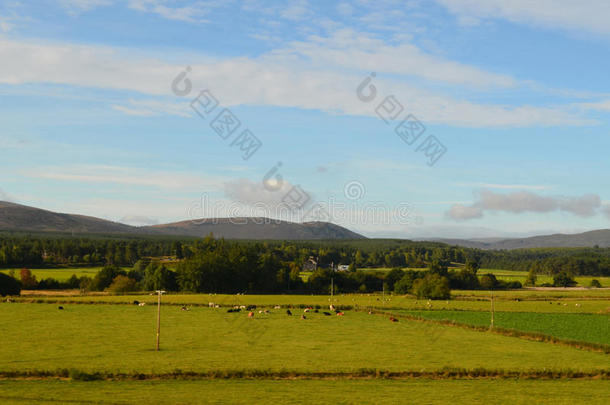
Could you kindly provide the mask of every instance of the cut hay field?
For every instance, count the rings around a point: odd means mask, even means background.
[[[244,312],[232,314],[220,309],[194,308],[186,312],[175,306],[164,306],[162,316],[162,351],[154,352],[155,320],[156,310],[153,306],[111,305],[66,305],[64,310],[58,310],[57,305],[39,304],[1,303],[0,308],[0,323],[3,327],[0,349],[0,372],[51,371],[62,369],[76,369],[88,372],[121,373],[171,373],[177,370],[199,372],[242,370],[285,371],[299,373],[330,372],[354,372],[363,368],[393,371],[435,371],[446,368],[501,370],[564,370],[593,371],[609,368],[608,355],[561,346],[452,327],[408,321],[390,322],[387,317],[349,311],[342,317],[309,313],[306,320],[287,315],[284,310],[277,310],[269,315],[257,315],[249,320]]]
[[[82,404],[191,404],[303,404],[313,405],[326,404],[397,404],[401,403],[438,404],[456,403],[461,404],[512,404],[516,405],[547,404],[557,405],[572,404],[604,405],[610,402],[610,381],[570,380],[407,380],[399,381],[377,380],[229,380],[169,381],[103,381],[81,382],[52,380],[48,381],[0,381],[0,402],[7,404],[55,404],[59,403]]]

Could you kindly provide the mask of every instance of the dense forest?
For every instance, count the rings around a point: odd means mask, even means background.
[[[491,251],[450,246],[440,243],[397,240],[309,241],[230,241],[209,237],[202,239],[183,239],[87,237],[11,236],[0,237],[0,268],[25,268],[15,278],[20,280],[24,288],[79,288],[89,290],[107,290],[119,292],[164,288],[171,291],[234,293],[249,292],[267,293],[290,292],[317,293],[328,292],[332,283],[337,292],[369,292],[383,290],[439,298],[447,296],[449,289],[506,288],[520,288],[520,283],[505,283],[482,271],[477,275],[480,268],[530,271],[532,275],[538,274],[559,275],[569,284],[571,277],[578,275],[610,275],[610,249],[590,248],[556,248]],[[103,266],[94,279],[75,276],[63,283],[52,279],[37,280],[29,274],[27,267],[57,267],[62,266]],[[318,263],[314,272],[304,281],[301,275],[304,264],[312,261]],[[338,265],[347,265],[349,271],[335,272]],[[170,258],[172,265],[168,266],[161,258]],[[393,270],[381,272],[374,270],[381,267]]]
[[[416,242],[405,240],[382,240],[365,239],[348,241],[267,241],[222,241],[228,246],[249,247],[258,252],[268,254],[280,262],[290,262],[299,267],[310,258],[315,258],[320,267],[327,268],[333,265],[351,265],[356,268],[424,268],[434,261],[450,267],[458,267],[470,260],[478,263],[481,268],[532,271],[538,274],[552,275],[565,272],[575,275],[610,275],[610,248],[547,248],[504,250],[482,250],[453,246],[432,242]],[[142,258],[170,256],[180,259],[188,259],[201,253],[203,241],[191,239],[132,238],[128,239],[80,237],[18,236],[0,236],[0,268],[62,266],[70,265],[87,266],[101,266],[105,265],[132,266]]]

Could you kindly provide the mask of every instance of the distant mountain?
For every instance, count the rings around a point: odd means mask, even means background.
[[[604,229],[575,234],[557,234],[519,238],[476,240],[471,239],[467,240],[463,239],[434,239],[437,241],[453,245],[476,248],[497,250],[502,249],[511,250],[509,249],[546,247],[591,247],[595,246],[604,247],[610,247],[610,229]]]
[[[88,216],[69,214],[64,214],[8,202],[0,201],[0,230],[47,232],[101,233],[107,234],[124,233],[138,233],[138,228],[119,223]]]
[[[0,201],[0,230],[9,231],[44,232],[53,232],[87,234],[113,234],[182,236],[203,237],[211,233],[218,237],[223,237],[228,239],[279,240],[353,239],[363,239],[363,236],[340,226],[324,222],[295,223],[264,218],[226,218],[185,221],[168,224],[141,227],[137,227],[88,216],[59,213],[13,203]]]
[[[295,223],[264,218],[220,218],[218,219],[211,219],[187,221],[144,227],[167,235],[204,236],[212,233],[216,236],[220,236],[229,239],[265,239],[288,240],[335,239],[363,239],[363,236],[335,224],[324,222]]]

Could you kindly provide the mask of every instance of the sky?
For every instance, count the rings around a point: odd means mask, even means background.
[[[210,217],[267,216],[295,221],[328,220],[371,237],[431,238],[474,238],[524,236],[559,232],[570,233],[610,227],[609,131],[610,117],[610,3],[604,0],[411,0],[302,1],[64,0],[6,1],[0,2],[0,199],[60,212],[90,215],[139,226]]]

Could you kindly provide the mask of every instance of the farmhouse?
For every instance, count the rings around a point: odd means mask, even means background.
[[[317,258],[315,258],[312,256],[310,256],[308,260],[304,263],[302,267],[303,271],[313,271],[317,270],[318,264]]]

